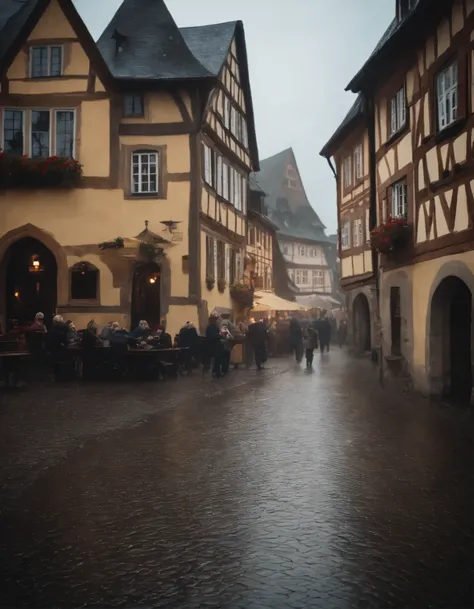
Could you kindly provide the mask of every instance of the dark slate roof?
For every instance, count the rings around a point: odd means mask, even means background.
[[[257,174],[254,173],[256,172],[252,172],[249,176],[249,187],[251,191],[264,195],[268,194],[262,189],[262,188],[259,183],[257,178]]]
[[[38,4],[38,0],[0,0],[0,62],[16,40],[16,38]]]
[[[271,211],[269,215],[274,222],[279,226],[280,232],[291,236],[309,239],[315,238],[325,240],[324,229],[325,227],[318,215],[309,202],[299,172],[295,156],[291,147],[265,159],[260,162],[261,170],[255,175],[261,188],[267,193],[266,204]],[[298,171],[302,188],[302,190],[291,189],[287,187],[286,176],[286,169],[289,164]],[[281,209],[281,202],[286,202],[287,210]]]
[[[199,62],[214,76],[218,76],[229,51],[236,30],[237,22],[233,21],[224,23],[201,26],[180,28],[180,32],[184,39],[188,47]]]
[[[364,100],[362,95],[358,94],[354,102],[349,111],[339,126],[320,152],[321,156],[332,156],[333,147],[347,132],[349,128],[359,117],[363,116],[364,110]]]
[[[392,47],[392,51],[396,47],[400,49],[406,48],[409,43],[407,34],[411,26],[415,37],[418,38],[423,35],[422,29],[428,27],[431,20],[436,21],[437,15],[448,4],[445,0],[442,2],[430,0],[418,0],[414,6],[402,19],[394,18],[384,33],[371,54],[362,67],[352,79],[345,89],[356,93],[360,91],[362,82],[377,65],[382,55]],[[418,25],[415,23],[419,21]]]
[[[113,76],[118,79],[137,80],[174,80],[211,77],[212,75],[191,52],[163,0],[124,0],[98,41],[97,45]],[[118,35],[122,41],[122,51],[116,54],[116,39]]]

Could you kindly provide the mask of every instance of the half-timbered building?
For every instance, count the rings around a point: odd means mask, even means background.
[[[258,182],[267,194],[266,202],[269,217],[278,227],[277,238],[285,263],[290,281],[295,287],[295,296],[307,296],[317,294],[331,296],[335,290],[333,267],[328,264],[327,250],[330,244],[325,233],[325,228],[318,215],[309,203],[297,165],[294,151],[290,148],[261,161],[261,170],[257,176]],[[333,305],[327,300],[328,308]]]
[[[345,291],[348,322],[348,344],[357,352],[371,351],[374,346],[375,328],[377,305],[370,236],[370,187],[369,164],[369,140],[363,96],[359,95],[341,124],[322,150],[321,155],[334,159],[337,184],[337,207],[339,231],[338,244],[340,263],[340,286]]]
[[[179,29],[162,0],[124,0],[96,44],[70,0],[3,0],[0,10],[0,203],[0,320],[4,327],[10,318],[32,319],[36,311],[44,311],[48,321],[59,312],[82,327],[93,317],[99,325],[115,319],[128,327],[143,317],[153,325],[165,321],[173,334],[187,319],[204,328],[209,313],[218,306],[232,311],[229,284],[243,276],[248,174],[259,167],[243,25],[239,22]]]
[[[400,0],[396,3],[396,16],[374,52],[348,86],[349,90],[363,96],[367,109],[367,126],[369,137],[371,192],[379,257],[380,310],[383,360],[389,366],[404,366],[410,372],[416,387],[428,393],[443,393],[469,400],[472,392],[473,339],[472,324],[474,281],[474,199],[473,195],[474,175],[472,156],[474,115],[473,74],[474,3],[469,0],[421,0],[408,2]]]

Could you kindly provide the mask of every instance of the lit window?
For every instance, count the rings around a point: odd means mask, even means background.
[[[392,200],[391,211],[393,217],[406,217],[408,208],[407,201],[407,183],[405,179],[392,185],[391,192],[392,196]]]
[[[30,49],[30,74],[32,78],[56,77],[62,75],[62,56],[63,52],[61,46],[35,46]]]
[[[158,194],[158,152],[136,152],[132,154],[132,194]]]
[[[438,74],[436,79],[437,89],[437,102],[438,124],[438,129],[441,130],[447,127],[457,120],[458,93],[458,70],[457,63],[454,62]]]
[[[129,117],[139,117],[143,116],[144,112],[143,97],[139,94],[127,94],[124,98],[124,116]]]
[[[344,185],[346,188],[352,185],[352,161],[351,157],[346,157],[343,163]]]
[[[350,247],[350,222],[348,221],[344,223],[343,222],[341,229],[341,249],[346,249]]]
[[[403,128],[406,122],[406,105],[405,86],[403,86],[396,94],[391,100],[390,107],[390,131],[391,135],[393,135]]]
[[[70,294],[72,300],[97,300],[98,298],[99,272],[97,268],[88,262],[80,262],[71,267],[70,278]]]

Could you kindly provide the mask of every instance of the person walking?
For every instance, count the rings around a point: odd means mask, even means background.
[[[261,370],[267,359],[267,345],[268,335],[266,326],[263,321],[259,320],[259,321],[251,323],[248,328],[248,340],[253,350],[255,362],[258,370]]]
[[[341,320],[339,324],[339,327],[337,332],[338,342],[338,343],[341,349],[346,343],[347,335],[347,321],[345,320]]]
[[[209,323],[206,330],[206,350],[208,358],[213,360],[213,376],[220,378],[222,374],[221,362],[223,346],[222,346],[219,326],[218,322],[219,318],[217,314],[213,312],[209,319]]]
[[[313,326],[309,326],[306,331],[305,339],[304,343],[305,349],[306,364],[307,368],[311,368],[313,363],[314,354],[314,350],[318,348],[318,337],[317,332]]]
[[[289,329],[290,337],[290,345],[291,351],[295,353],[295,356],[297,363],[300,363],[303,357],[303,337],[301,325],[298,319],[291,317]]]
[[[330,349],[331,335],[331,331],[332,331],[330,323],[326,316],[324,315],[318,320],[317,324],[317,328],[319,340],[320,351],[322,355],[326,349],[328,353]]]
[[[227,375],[229,368],[231,352],[233,344],[233,337],[231,333],[227,324],[222,324],[220,330],[221,343],[222,347],[221,354],[221,373],[223,376]]]

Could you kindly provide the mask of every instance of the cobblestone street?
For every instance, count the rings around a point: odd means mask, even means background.
[[[264,372],[237,370],[221,381],[200,375],[159,384],[46,385],[0,395],[0,606],[25,608],[128,607],[284,609],[290,608],[459,609],[474,606],[473,514],[474,510],[473,416],[471,411],[434,403],[394,390],[382,392],[371,364],[336,351],[322,358],[317,354],[312,374],[287,359],[271,361]]]

